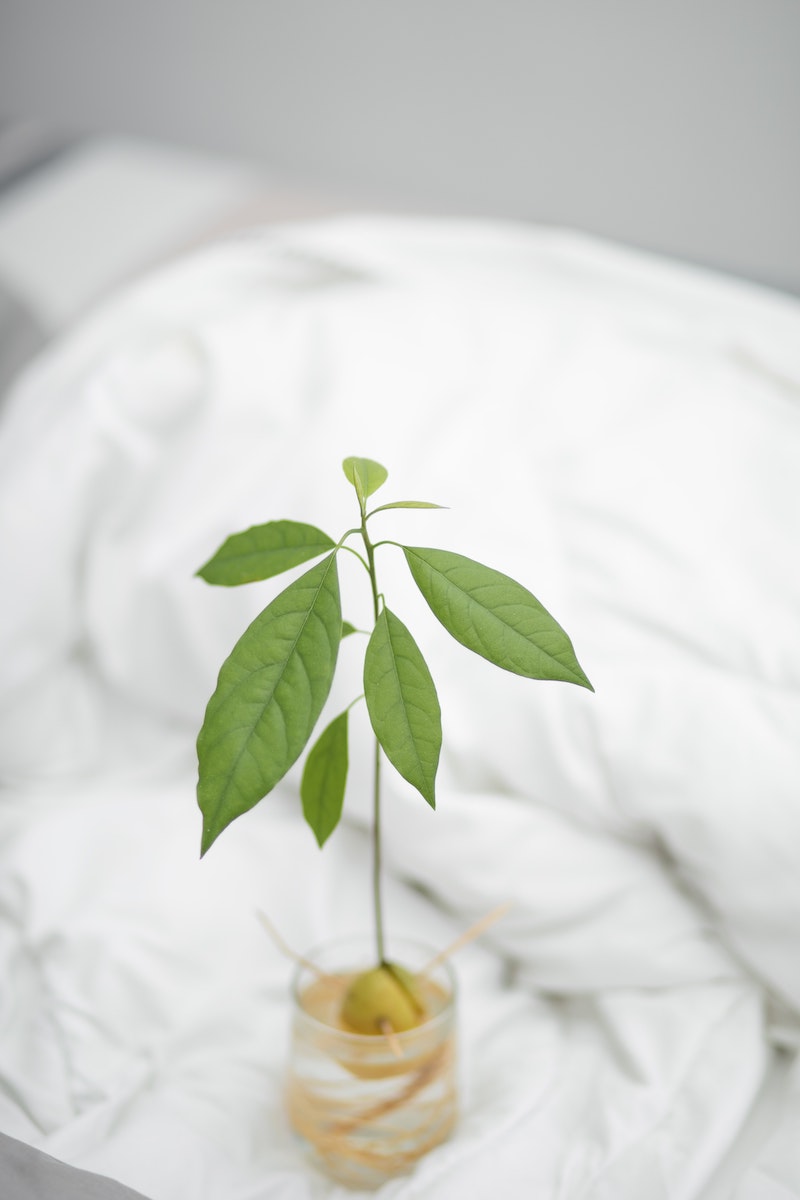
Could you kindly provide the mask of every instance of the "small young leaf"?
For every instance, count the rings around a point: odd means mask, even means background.
[[[351,623],[347,621],[343,621],[341,635],[342,639],[355,633],[358,632],[357,628]]]
[[[374,509],[370,515],[375,515],[376,513],[392,509],[443,509],[445,506],[429,502],[419,501],[398,501],[385,504]]]
[[[566,681],[594,690],[579,664],[568,635],[533,595],[513,579],[472,560],[452,552],[404,546],[404,553],[415,582],[436,617],[457,641],[499,667],[529,678]]]
[[[431,807],[435,807],[435,780],[442,740],[440,709],[436,689],[425,661],[409,631],[393,613],[384,608],[379,616],[367,647],[364,669],[364,694],[372,727],[388,759],[402,776],[419,791]]]
[[[220,671],[216,689],[209,701],[197,743],[199,767],[198,802],[204,818],[201,854],[205,853],[226,826],[271,791],[302,753],[329,693],[335,669],[342,623],[335,552],[323,560],[278,595],[244,632]]]
[[[382,465],[370,459],[361,457],[348,457],[343,461],[342,465],[346,478],[355,487],[359,500],[362,505],[366,499],[381,487],[388,477],[388,472]]]
[[[314,526],[292,521],[273,521],[230,536],[197,574],[210,584],[232,586],[270,578],[332,549],[335,544],[330,537]]]
[[[301,795],[304,815],[321,848],[339,822],[342,812],[348,768],[348,709],[327,726],[308,754],[301,781]]]

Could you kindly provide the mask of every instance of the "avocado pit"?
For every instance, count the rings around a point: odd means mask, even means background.
[[[371,1035],[385,1034],[388,1028],[391,1033],[402,1033],[414,1028],[426,1020],[427,1010],[415,976],[403,966],[389,962],[384,962],[375,967],[356,975],[349,984],[342,1001],[341,1014],[342,1025],[354,1032]]]

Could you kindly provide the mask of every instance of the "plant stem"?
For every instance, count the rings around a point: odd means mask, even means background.
[[[382,881],[381,853],[380,812],[380,777],[381,755],[380,747],[376,737],[375,744],[373,806],[373,895],[377,959],[380,966],[385,962],[383,930],[381,885]]]
[[[382,965],[385,961],[382,906],[382,864],[381,841],[381,749],[376,735],[375,742],[373,783],[373,823],[372,827],[373,873],[372,878],[377,964]],[[366,522],[366,513],[362,507],[361,533],[365,548],[372,590],[374,622],[378,621],[380,606],[374,555],[374,547],[369,538]]]

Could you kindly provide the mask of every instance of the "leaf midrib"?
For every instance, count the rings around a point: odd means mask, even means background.
[[[428,560],[423,558],[412,548],[408,547],[408,551],[413,554],[421,564],[445,582],[448,587],[457,591],[467,602],[470,608],[477,603],[472,595]],[[496,616],[494,611],[478,603],[479,611],[505,631],[529,646],[533,644],[519,632]],[[569,666],[536,644],[535,648],[548,660],[554,663],[561,669],[568,672],[576,680],[582,679]],[[477,586],[482,590],[497,585],[489,583]],[[509,577],[509,582],[518,587],[522,587]],[[478,640],[485,646],[484,638],[479,635]],[[473,621],[473,628],[477,631],[477,627]],[[563,637],[567,638],[566,632]]]
[[[418,767],[421,775],[427,778],[428,773],[418,752],[417,743],[408,715],[408,709],[405,702],[403,690],[397,666],[397,657],[388,617],[386,615],[386,624],[387,634],[392,653],[392,669],[396,684],[396,689],[401,701],[401,706],[407,732],[407,741],[411,742]]]
[[[228,797],[231,786],[240,762],[251,742],[267,708],[272,702],[278,687],[282,680],[290,660],[295,653],[301,637],[313,613],[314,607],[328,577],[328,573],[336,558],[333,554],[316,590],[312,601],[290,649],[283,662],[280,673],[275,681],[268,698],[261,706],[261,712],[255,724],[238,727],[251,731],[239,750],[227,777],[217,810]],[[251,681],[258,672],[249,673],[246,678],[239,681],[225,697],[225,704],[242,687]],[[208,744],[209,750],[231,731],[228,726],[221,735]],[[278,705],[278,710],[286,723],[282,711]],[[259,670],[268,670],[265,665]]]

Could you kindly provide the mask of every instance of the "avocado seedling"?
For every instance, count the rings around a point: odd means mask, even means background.
[[[230,536],[198,573],[208,584],[234,586],[267,579],[311,560],[320,560],[273,599],[243,634],[223,664],[198,737],[198,801],[203,819],[201,854],[205,854],[226,827],[270,793],[306,750],[329,694],[342,638],[359,632],[342,618],[337,562],[341,553],[352,553],[363,567],[371,594],[373,622],[364,654],[363,693],[320,732],[306,757],[300,787],[303,813],[321,848],[341,819],[348,772],[348,719],[353,704],[364,701],[374,735],[371,838],[375,965],[351,979],[341,1002],[340,1025],[363,1034],[402,1033],[424,1022],[428,1013],[421,981],[386,956],[381,887],[381,772],[384,757],[431,807],[435,807],[435,784],[442,739],[440,706],[431,673],[411,633],[388,605],[379,586],[376,558],[385,553],[403,554],[414,582],[441,625],[461,644],[502,669],[533,679],[565,681],[593,690],[562,627],[527,589],[506,575],[454,552],[372,539],[373,521],[392,509],[438,509],[441,505],[406,499],[368,508],[368,500],[387,480],[387,469],[369,458],[348,457],[342,468],[356,495],[359,521],[336,541],[313,525],[287,520],[272,521]]]

